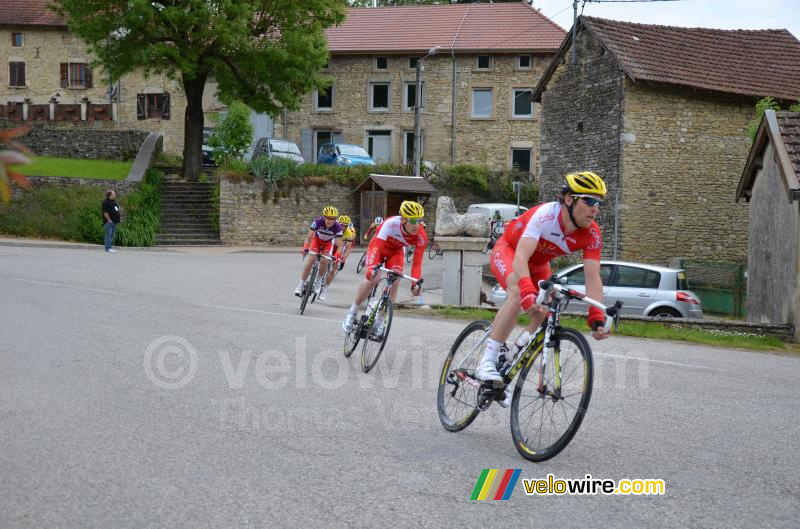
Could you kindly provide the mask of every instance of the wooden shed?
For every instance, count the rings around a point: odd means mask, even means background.
[[[431,195],[438,191],[428,181],[421,177],[372,174],[356,188],[355,193],[360,194],[360,202],[359,215],[361,232],[367,228],[376,216],[386,217],[398,214],[400,205],[404,200],[413,200],[425,205]]]

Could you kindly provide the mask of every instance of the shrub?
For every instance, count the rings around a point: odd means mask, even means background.
[[[471,190],[478,193],[487,193],[489,190],[489,172],[486,166],[475,164],[460,163],[448,167],[447,171],[449,175],[451,185]]]
[[[119,225],[116,239],[120,246],[153,246],[160,226],[160,189],[162,180],[161,173],[151,168],[146,174],[144,179],[136,191],[129,194],[121,199],[121,204],[125,213],[124,222]]]
[[[250,110],[244,103],[234,102],[229,107],[227,112],[221,117],[215,116],[215,128],[208,141],[209,146],[214,147],[214,159],[218,165],[227,165],[233,160],[240,160],[251,145],[253,131],[253,127],[250,121]]]
[[[755,109],[756,109],[756,118],[749,123],[747,130],[748,136],[753,140],[755,139],[759,126],[767,109],[771,109],[777,111],[781,110],[781,105],[772,97],[766,97],[757,101]],[[788,110],[794,112],[800,112],[800,101],[788,106]]]

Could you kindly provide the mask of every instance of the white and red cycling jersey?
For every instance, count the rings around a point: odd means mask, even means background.
[[[539,205],[529,210],[519,217],[508,222],[504,232],[492,251],[491,266],[493,273],[503,288],[506,288],[506,281],[513,268],[514,253],[521,238],[538,238],[538,244],[528,263],[530,274],[535,286],[538,280],[547,278],[551,275],[549,263],[552,259],[582,250],[584,260],[589,259],[600,260],[602,245],[602,235],[599,227],[594,221],[588,228],[579,228],[568,235],[564,234],[565,229],[561,219],[562,204],[558,202],[547,202]]]
[[[403,230],[401,216],[394,216],[386,219],[376,230],[376,234],[371,240],[368,247],[366,263],[367,271],[367,278],[370,279],[372,274],[368,270],[373,266],[382,262],[385,257],[387,260],[386,267],[390,269],[398,268],[402,271],[404,260],[404,248],[410,246],[416,247],[410,276],[420,279],[425,248],[427,247],[428,238],[424,228],[420,225],[416,234],[411,234]]]

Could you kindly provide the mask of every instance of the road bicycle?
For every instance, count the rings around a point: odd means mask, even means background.
[[[357,347],[359,342],[363,340],[361,359],[361,367],[365,373],[370,371],[376,364],[386,344],[391,326],[393,314],[393,305],[390,295],[394,282],[401,279],[406,279],[421,286],[424,280],[415,278],[387,269],[381,263],[373,267],[373,274],[381,271],[386,272],[385,276],[373,287],[367,300],[367,308],[364,313],[357,317],[350,332],[345,335],[344,344],[344,357],[350,357]],[[375,297],[382,282],[384,284],[380,297]],[[376,328],[375,321],[383,322]]]
[[[330,262],[334,261],[335,259],[332,255],[309,251],[308,254],[318,257],[313,264],[308,277],[304,284],[300,299],[300,314],[302,315],[310,298],[312,303],[316,300],[317,295],[314,288],[315,282],[319,274],[320,262],[320,258],[328,260],[330,267]],[[325,281],[326,278],[320,278],[320,281]]]
[[[483,255],[484,254],[493,249],[497,241],[502,235],[505,224],[501,221],[494,222],[493,220],[490,227],[490,234],[489,240],[486,246],[482,251]]]
[[[366,260],[367,252],[365,249],[365,251],[362,255],[359,261],[355,271],[356,274],[360,274],[361,272],[364,268],[366,264]]]
[[[435,239],[431,239],[428,249],[428,256],[430,260],[437,256],[443,256],[443,251],[438,243]]]
[[[488,321],[473,321],[458,336],[444,362],[438,387],[437,406],[440,421],[446,430],[456,432],[466,428],[496,400],[503,400],[505,391],[519,374],[511,401],[510,423],[513,442],[519,453],[528,460],[539,462],[552,458],[565,448],[577,431],[586,412],[591,397],[593,376],[592,352],[588,342],[580,332],[560,325],[560,316],[571,299],[581,300],[606,312],[604,331],[617,326],[622,302],[618,301],[609,307],[561,284],[555,275],[541,283],[537,303],[548,307],[547,319],[521,350],[513,355],[504,347],[498,359],[498,370],[504,379],[502,383],[483,382],[473,377],[492,327]]]
[[[415,250],[415,246],[411,245],[409,245],[404,247],[405,258],[407,263],[411,263],[413,259]]]

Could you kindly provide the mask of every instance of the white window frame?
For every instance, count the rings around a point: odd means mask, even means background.
[[[373,65],[373,69],[377,71],[387,71],[389,68],[389,60],[388,56],[377,56],[374,58]],[[378,63],[379,58],[380,59],[385,59],[386,61],[386,67],[384,68],[379,68]]]
[[[317,163],[318,159],[319,150],[322,145],[333,142],[334,133],[332,129],[315,129],[312,131],[313,137],[312,136],[313,150],[313,156],[312,158],[314,163]],[[330,136],[329,141],[320,144],[318,140],[318,134],[321,132],[327,132]]]
[[[518,55],[517,58],[516,65],[518,70],[528,70],[532,69],[533,65],[533,56],[528,54],[524,54],[526,55]],[[523,66],[521,65],[521,61],[523,57],[527,57],[529,61],[529,65],[527,66]]]
[[[403,111],[408,112],[413,112],[415,107],[408,105],[409,86],[416,86],[416,81],[408,81],[404,83],[403,98]],[[426,85],[425,81],[421,81],[421,107],[425,109],[427,100],[426,95]]]
[[[533,149],[530,147],[514,147],[512,146],[510,150],[510,169],[513,169],[514,165],[514,151],[527,151],[529,155],[529,165],[528,174],[532,174],[533,168]]]
[[[516,114],[516,108],[517,92],[529,92],[532,96],[533,92],[533,89],[529,87],[516,87],[511,89],[511,113],[512,119],[521,120],[532,120],[534,112],[534,105],[531,99],[530,106],[530,114]]]
[[[492,55],[481,54],[476,57],[475,68],[476,71],[492,71],[494,63]],[[484,68],[480,67],[479,63],[481,57],[488,57],[489,61],[489,66]]]
[[[471,88],[470,95],[470,115],[471,119],[494,119],[494,87],[476,86]],[[491,106],[489,115],[475,115],[475,94],[477,91],[484,92],[489,92],[491,96]]]
[[[391,111],[391,104],[392,94],[390,81],[370,81],[368,90],[369,90],[368,94],[369,112],[379,112],[383,113]],[[374,88],[380,85],[385,85],[387,88],[387,107],[374,107]]]
[[[314,112],[333,112],[335,103],[335,86],[332,84],[329,89],[330,89],[331,99],[331,103],[330,107],[319,107],[319,92],[316,88],[313,92],[313,96]]]

